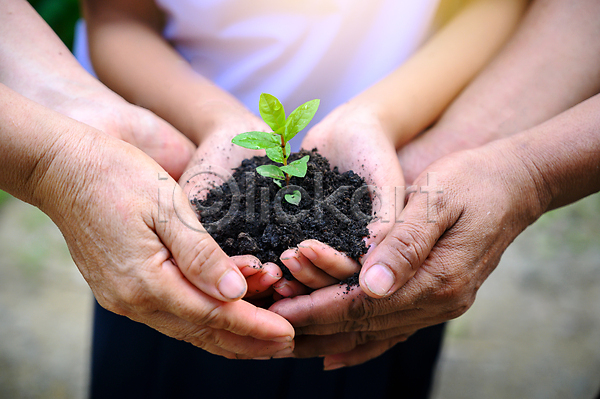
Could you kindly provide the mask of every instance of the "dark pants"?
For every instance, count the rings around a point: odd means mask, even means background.
[[[441,346],[444,324],[421,330],[405,342],[397,345],[384,354],[362,365],[326,372],[322,370],[322,359],[282,359],[261,361],[253,360],[230,360],[210,354],[187,343],[167,337],[144,325],[107,311],[96,304],[94,320],[91,389],[91,399],[146,398],[255,398],[347,398],[352,397],[375,398],[427,398],[431,387],[434,370]]]

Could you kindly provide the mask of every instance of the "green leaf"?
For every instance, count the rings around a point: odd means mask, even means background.
[[[301,199],[301,194],[299,190],[296,190],[292,193],[294,194],[285,194],[284,197],[287,202],[293,205],[297,205],[296,206],[300,203]]]
[[[272,148],[280,145],[280,138],[272,133],[264,132],[253,131],[239,134],[232,139],[232,143],[233,143],[242,147],[255,150],[262,149]]]
[[[286,124],[285,138],[286,142],[292,139],[294,136],[308,125],[314,116],[318,108],[320,103],[320,99],[316,99],[307,102],[297,108],[291,113],[287,119]]]
[[[280,180],[274,179],[273,178],[273,182],[278,186],[281,188],[282,186],[282,182]]]
[[[282,150],[280,146],[276,147],[274,147],[266,149],[266,154],[268,158],[274,162],[281,163],[283,163],[283,154]]]
[[[266,93],[262,93],[260,97],[259,104],[259,109],[262,119],[275,131],[285,126],[286,121],[285,112],[284,108],[280,101],[274,96]]]
[[[289,175],[299,177],[305,177],[307,170],[307,163],[309,159],[308,155],[302,158],[295,161],[287,165],[280,168],[281,170]]]
[[[266,154],[268,158],[275,162],[282,163],[284,163],[284,160],[283,153],[280,145],[279,147],[275,147],[266,149]],[[289,143],[286,143],[286,154],[285,159],[287,160],[291,152],[291,147]]]
[[[268,177],[275,179],[284,180],[285,178],[284,174],[281,169],[277,166],[273,165],[262,165],[256,168],[257,173],[258,173],[263,176]]]

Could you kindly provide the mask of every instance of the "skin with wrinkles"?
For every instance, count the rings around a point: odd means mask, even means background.
[[[427,184],[428,177],[434,176],[443,193],[436,197],[418,190],[411,194],[402,213],[402,220],[370,255],[363,266],[360,289],[343,298],[338,287],[328,287],[303,296],[279,302],[271,308],[291,321],[300,336],[295,352],[302,356],[325,355],[325,368],[330,369],[358,364],[377,356],[418,329],[458,317],[472,305],[478,288],[497,265],[504,250],[521,231],[544,212],[569,203],[598,190],[600,182],[597,165],[600,97],[587,98],[600,90],[599,56],[598,45],[583,38],[596,37],[600,32],[600,24],[596,17],[600,4],[592,1],[569,3],[553,0],[540,0],[535,2],[517,34],[493,63],[455,102],[437,125],[400,151],[400,157],[409,179],[417,189]],[[382,265],[393,276],[388,289],[382,295],[369,290],[365,274],[376,265]],[[428,211],[436,222],[429,223]],[[466,148],[473,149],[442,156]]]

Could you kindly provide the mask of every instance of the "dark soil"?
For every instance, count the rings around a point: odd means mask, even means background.
[[[310,154],[306,176],[302,178],[291,177],[289,186],[281,188],[274,183],[273,179],[264,177],[255,172],[256,167],[265,164],[274,164],[266,156],[243,160],[241,167],[235,168],[232,179],[221,186],[210,190],[205,199],[192,201],[200,216],[202,224],[229,256],[248,254],[256,256],[261,262],[274,262],[281,267],[286,278],[292,279],[291,275],[278,258],[282,252],[297,245],[305,239],[315,239],[325,243],[356,260],[368,251],[362,239],[369,234],[367,225],[371,219],[372,202],[363,178],[351,171],[340,173],[336,167],[331,170],[329,162],[314,150],[290,154],[289,162]],[[299,190],[303,198],[298,206],[290,204],[284,199],[284,194],[290,194],[295,190]]]

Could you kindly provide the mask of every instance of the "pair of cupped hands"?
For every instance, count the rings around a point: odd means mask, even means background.
[[[331,369],[358,364],[378,356],[419,329],[454,318],[465,312],[474,300],[476,290],[495,265],[506,247],[519,232],[522,220],[511,220],[503,210],[512,209],[519,199],[497,196],[494,205],[475,191],[451,188],[468,186],[487,167],[486,176],[494,176],[487,163],[496,149],[446,157],[426,168],[428,164],[450,148],[439,146],[444,132],[428,131],[427,140],[418,139],[397,153],[373,110],[348,103],[339,107],[308,132],[302,144],[303,148],[316,148],[342,171],[353,170],[365,178],[367,183],[388,190],[387,202],[377,206],[387,212],[369,225],[371,235],[365,239],[370,252],[363,258],[359,286],[345,294],[346,287],[336,283],[360,270],[357,263],[319,242],[308,240],[280,255],[282,260],[296,278],[294,282],[284,280],[275,264],[262,264],[252,256],[228,257],[204,229],[190,206],[189,196],[194,185],[188,182],[201,164],[230,169],[258,152],[231,145],[231,138],[240,132],[267,129],[263,122],[248,111],[232,112],[220,104],[211,104],[204,111],[211,112],[217,122],[208,125],[209,132],[197,148],[173,127],[150,112],[125,102],[120,97],[102,90],[90,90],[65,99],[53,109],[86,124],[64,134],[73,135],[72,148],[63,148],[52,162],[38,190],[53,193],[44,207],[62,231],[74,260],[102,307],[147,325],[167,335],[229,358],[324,357],[324,368]],[[257,307],[249,299],[275,291],[283,298],[267,309]],[[487,180],[480,183],[500,191],[515,182]],[[511,162],[509,155],[490,167],[500,170]],[[444,195],[433,195],[439,191],[430,179],[436,171],[437,186],[444,187]],[[498,223],[509,227],[495,234]],[[405,191],[405,181],[413,182]]]

